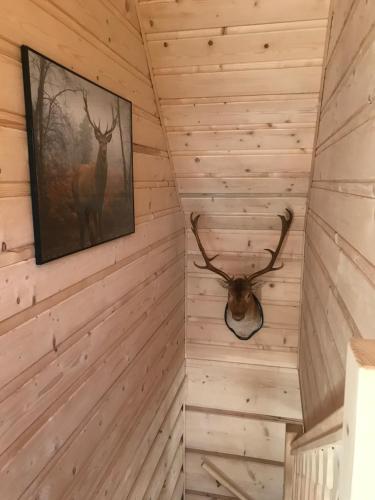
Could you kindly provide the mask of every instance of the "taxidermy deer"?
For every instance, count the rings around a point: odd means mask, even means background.
[[[247,340],[263,327],[263,314],[262,307],[258,299],[254,293],[254,288],[256,284],[255,279],[268,272],[280,270],[283,266],[283,264],[275,268],[275,263],[279,254],[286,236],[293,220],[293,214],[291,210],[287,209],[287,216],[279,215],[282,224],[279,242],[275,250],[264,249],[272,255],[269,263],[262,269],[251,274],[240,277],[231,276],[222,270],[214,266],[212,262],[218,255],[212,257],[208,257],[199,236],[198,229],[198,223],[200,215],[194,216],[191,212],[191,228],[202,256],[206,265],[199,265],[194,262],[195,266],[200,269],[206,269],[217,274],[222,277],[221,284],[228,289],[228,298],[225,313],[225,320],[228,327],[237,337],[243,340]]]
[[[83,91],[84,110],[91,126],[93,128],[95,137],[98,143],[98,150],[96,164],[82,164],[77,167],[74,174],[72,184],[73,196],[79,221],[81,246],[85,247],[85,235],[87,230],[91,244],[97,242],[99,238],[103,238],[102,231],[102,217],[105,189],[106,189],[108,165],[107,158],[107,147],[112,138],[112,134],[117,125],[118,117],[114,112],[112,106],[112,122],[110,126],[107,124],[105,131],[102,132],[99,119],[98,126],[93,120],[90,115],[87,99],[87,93]]]

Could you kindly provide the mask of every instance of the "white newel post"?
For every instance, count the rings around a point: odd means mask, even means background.
[[[375,496],[375,379],[375,340],[368,340],[356,339],[351,341],[348,351],[346,374],[343,432],[343,450],[340,477],[339,500],[374,500]]]

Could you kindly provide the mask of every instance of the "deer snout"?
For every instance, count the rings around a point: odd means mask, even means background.
[[[232,316],[235,321],[239,321],[243,320],[245,315],[243,314],[233,314],[232,312]]]

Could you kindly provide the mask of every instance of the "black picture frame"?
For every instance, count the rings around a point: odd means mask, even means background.
[[[135,232],[132,125],[132,102],[106,89],[23,44],[21,49],[26,117],[36,264],[42,264],[130,234]]]

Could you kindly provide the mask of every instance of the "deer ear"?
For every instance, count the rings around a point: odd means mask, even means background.
[[[229,288],[229,284],[228,281],[227,281],[223,279],[219,279],[218,281],[223,288],[227,289]]]
[[[111,141],[112,137],[112,133],[111,133],[107,135],[106,138],[106,142],[109,143]]]

